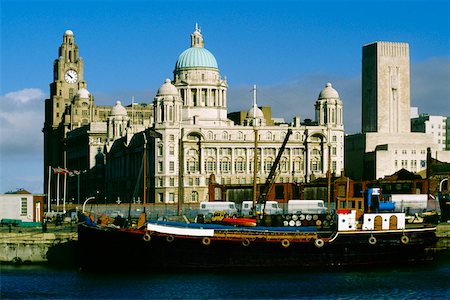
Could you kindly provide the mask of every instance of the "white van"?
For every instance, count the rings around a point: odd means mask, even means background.
[[[237,210],[236,206],[234,202],[201,202],[200,204],[199,213],[204,215],[213,214],[216,212],[221,211],[226,213],[231,216],[237,214]]]
[[[324,200],[289,200],[288,203],[288,213],[291,214],[323,214],[327,213],[327,209],[324,204]]]
[[[279,207],[278,202],[276,201],[266,201],[266,203],[264,213],[268,215],[278,215],[283,213],[283,209]],[[243,201],[242,204],[242,215],[246,216],[247,215],[251,215],[252,213],[253,201]],[[257,211],[258,213],[262,213],[263,208],[263,204],[258,204],[256,205]]]

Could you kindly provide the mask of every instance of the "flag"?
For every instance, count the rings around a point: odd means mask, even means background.
[[[73,177],[74,176],[80,175],[81,172],[76,170],[68,170],[68,172],[69,176]]]
[[[68,172],[68,170],[60,167],[52,167],[54,174],[64,174]]]

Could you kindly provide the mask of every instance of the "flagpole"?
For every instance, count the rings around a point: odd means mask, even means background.
[[[56,194],[57,200],[57,212],[59,212],[59,199],[60,201],[59,196],[59,177],[60,173],[58,171],[57,176],[57,196]]]
[[[47,188],[48,190],[47,197],[48,207],[47,211],[50,212],[51,210],[51,178],[52,174],[51,169],[53,167],[49,166],[48,173],[48,184]]]
[[[67,212],[66,211],[65,207],[66,203],[66,198],[67,182],[67,174],[65,171],[64,176],[64,184],[63,188],[64,186],[63,203],[63,213]]]

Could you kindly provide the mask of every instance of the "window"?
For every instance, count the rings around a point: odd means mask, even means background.
[[[174,141],[174,135],[172,134],[170,135],[169,136],[169,141]]]
[[[160,161],[158,163],[158,172],[161,172],[159,173],[163,172],[163,163],[164,162]]]
[[[170,161],[169,166],[169,168],[170,172],[174,172],[175,166],[175,165],[174,161]]]
[[[196,191],[192,191],[191,196],[191,201],[194,202],[198,202],[198,192]]]
[[[226,160],[224,160],[220,162],[220,171],[223,173],[229,173],[230,171],[231,164],[230,161]]]
[[[22,199],[21,197],[21,215],[27,215],[27,198],[23,197]]]
[[[163,193],[159,193],[158,196],[158,201],[162,203],[164,202],[164,194]]]
[[[239,160],[235,162],[235,171],[240,173],[244,171],[245,169],[244,165],[244,161],[243,160]]]
[[[195,182],[196,186],[200,186],[200,178],[195,178]]]
[[[215,170],[215,161],[211,159],[210,159],[205,162],[205,168],[206,172],[214,172]]]
[[[170,177],[170,185],[171,187],[175,186],[175,181],[174,177]]]
[[[174,155],[174,145],[170,145],[169,148],[169,153],[170,155]]]
[[[163,145],[161,144],[159,145],[158,146],[158,156],[162,156],[163,154]]]
[[[337,168],[337,162],[336,161],[332,161],[332,171],[335,172]]]
[[[175,201],[175,194],[173,193],[169,193],[169,202],[173,202],[172,203]]]
[[[189,173],[193,173],[198,171],[197,164],[198,166],[197,161],[193,160],[189,160],[187,163],[187,169]]]
[[[336,148],[336,147],[332,147],[332,155],[336,155],[336,151],[337,153]]]
[[[228,134],[225,130],[222,135],[222,139],[224,140],[228,140]]]
[[[337,139],[336,135],[333,135],[332,140],[334,142],[338,141],[337,140]]]
[[[270,172],[271,168],[273,164],[273,161],[271,160],[266,160],[265,163],[264,168],[265,166],[265,170],[263,171],[267,172]]]

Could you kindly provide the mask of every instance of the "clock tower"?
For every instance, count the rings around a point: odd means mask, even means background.
[[[50,98],[45,100],[45,121],[43,130],[44,136],[44,192],[47,193],[47,187],[48,173],[49,166],[56,167],[66,167],[66,162],[64,146],[64,142],[67,132],[91,121],[93,105],[93,98],[86,89],[86,81],[84,81],[84,64],[82,59],[79,55],[78,47],[74,41],[74,33],[70,30],[66,30],[63,36],[63,42],[59,48],[58,57],[54,62],[53,69],[53,81],[50,85]]]

